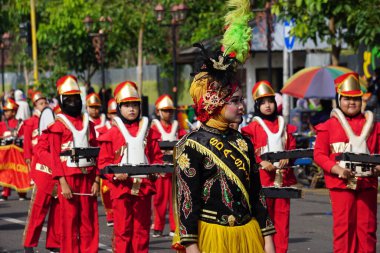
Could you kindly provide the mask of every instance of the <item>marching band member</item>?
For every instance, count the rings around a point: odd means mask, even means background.
[[[41,113],[44,108],[48,106],[47,100],[45,96],[43,96],[41,92],[38,91],[33,94],[31,99],[34,106],[34,109],[32,117],[25,121],[23,125],[24,131],[24,141],[23,145],[25,161],[28,165],[30,172],[31,170],[30,166],[33,154],[33,148],[38,142],[37,138],[39,134],[38,132],[39,118]]]
[[[275,99],[275,93],[268,81],[259,81],[254,86],[252,92],[252,96],[255,102],[255,116],[252,122],[247,126],[242,128],[242,133],[250,137],[254,147],[254,152],[256,160],[260,165],[260,178],[263,186],[276,186],[280,187],[293,185],[297,183],[293,171],[289,169],[282,169],[289,163],[288,159],[281,160],[277,163],[272,163],[268,161],[263,161],[259,156],[266,152],[274,152],[294,149],[296,146],[296,141],[292,134],[297,130],[293,125],[285,125],[283,117],[278,114],[277,109],[277,105]],[[274,236],[274,242],[277,253],[284,253],[288,251],[289,228],[290,206],[290,198],[266,198],[267,207],[277,232]]]
[[[80,158],[76,161],[69,157],[60,157],[60,152],[74,148],[85,148],[97,146],[95,135],[94,124],[90,122],[87,114],[81,114],[82,104],[79,87],[75,76],[68,75],[61,78],[57,81],[57,91],[62,112],[57,115],[55,123],[48,128],[51,157],[52,157],[52,176],[59,181],[58,193],[61,212],[61,235],[60,248],[61,252],[69,253],[76,252],[98,252],[99,235],[98,220],[97,197],[99,190],[99,177],[97,168],[94,160],[84,158]]]
[[[97,129],[97,132],[99,132],[99,136],[100,135],[108,131],[114,124],[113,118],[117,116],[117,104],[115,99],[113,98],[112,98],[108,101],[107,110],[107,119],[103,127]]]
[[[141,112],[140,108],[141,104],[141,98],[137,90],[137,85],[130,81],[126,81],[119,84],[114,91],[114,96],[117,103],[117,117],[114,118],[115,124],[109,131],[101,135],[98,139],[101,148],[99,156],[99,168],[103,168],[111,164],[129,164],[133,165],[142,164],[162,163],[162,154],[158,142],[159,136],[154,136],[152,131],[148,131],[148,120],[145,116],[140,119]],[[131,177],[124,173],[112,175],[106,175],[107,179],[111,182],[111,196],[114,214],[114,224],[113,247],[114,252],[148,252],[149,244],[149,236],[151,212],[151,197],[156,192],[153,180],[151,178]]]
[[[46,242],[46,248],[52,251],[59,249],[59,238],[56,232],[58,228],[59,214],[57,206],[58,200],[54,199],[53,192],[57,182],[51,178],[51,164],[49,151],[42,154],[44,150],[37,152],[37,146],[40,138],[44,144],[40,144],[40,148],[48,148],[49,145],[46,133],[43,138],[39,136],[39,127],[40,115],[44,108],[48,106],[46,97],[40,92],[35,92],[32,96],[32,100],[34,108],[33,116],[24,122],[24,158],[29,168],[31,177],[34,182],[34,186],[29,209],[27,221],[24,231],[23,244],[26,252],[34,252],[32,247],[37,247],[45,218],[50,210],[48,224],[48,230]]]
[[[4,141],[10,138],[15,138],[23,136],[23,132],[22,121],[15,118],[19,106],[12,98],[8,98],[5,102],[3,109],[4,117],[5,121],[0,123],[0,140],[2,139]],[[0,200],[1,201],[7,200],[11,193],[11,188],[4,186],[3,185],[3,189]],[[19,200],[25,200],[27,194],[23,191],[18,191]],[[16,150],[16,152],[21,152],[23,151]],[[2,159],[0,162],[4,162]]]
[[[204,53],[204,60],[200,72],[196,74],[190,88],[190,94],[193,98],[195,110],[198,118],[202,123],[199,129],[183,137],[175,147],[175,167],[173,191],[176,200],[175,211],[177,226],[176,233],[173,239],[173,248],[180,249],[180,245],[186,246],[186,252],[216,252],[220,253],[235,252],[274,252],[272,236],[275,230],[265,207],[265,197],[261,194],[261,184],[250,141],[236,130],[229,128],[229,123],[241,123],[244,110],[242,91],[235,77],[236,62],[227,56],[220,54],[214,59]]]
[[[175,223],[172,210],[172,173],[166,173],[160,175],[155,183],[157,193],[153,196],[154,210],[154,226],[153,237],[161,237],[165,224],[165,219],[167,208],[169,208],[169,215],[170,235],[174,235],[175,227]],[[155,103],[156,113],[160,120],[154,119],[152,122],[151,130],[158,132],[161,137],[159,141],[176,141],[187,133],[183,129],[179,129],[179,124],[177,120],[173,120],[174,114],[176,109],[172,99],[169,95],[165,94],[159,97]],[[164,154],[172,155],[172,151],[164,151]]]
[[[33,151],[34,155],[31,165],[32,169],[32,177],[35,183],[34,186],[33,194],[24,231],[24,237],[23,241],[24,245],[25,253],[32,253],[34,252],[33,248],[38,246],[39,239],[46,216],[49,212],[49,215],[47,224],[46,247],[50,252],[60,252],[60,239],[61,229],[60,222],[61,216],[57,190],[58,182],[52,178],[52,165],[51,154],[49,148],[49,141],[47,133],[42,133],[42,135],[38,137],[38,142],[34,147]]]
[[[106,179],[101,179],[101,183],[100,192],[102,202],[105,209],[107,225],[108,226],[110,227],[114,225],[113,212],[112,208],[111,189],[110,182]],[[107,118],[110,119],[106,121],[103,127],[96,129],[100,136],[101,135],[107,132],[112,126],[114,124],[113,119],[117,115],[116,112],[117,104],[115,99],[111,98],[108,103],[107,110]]]
[[[353,253],[361,252],[376,253],[377,199],[378,182],[375,171],[372,176],[363,177],[346,168],[343,161],[337,163],[334,158],[341,153],[348,152],[359,154],[378,154],[380,145],[379,138],[380,129],[378,123],[374,122],[373,112],[367,111],[361,114],[362,97],[363,93],[360,88],[358,73],[347,73],[335,79],[335,83],[337,95],[337,108],[333,109],[330,120],[316,126],[317,135],[314,153],[314,158],[316,162],[324,171],[326,185],[330,192],[333,218],[333,253]],[[380,166],[376,166],[377,174]]]
[[[86,96],[86,109],[89,115],[91,121],[94,123],[96,132],[96,137],[100,136],[99,135],[98,129],[99,129],[105,126],[106,121],[106,117],[105,115],[100,113],[101,103],[101,101],[99,97],[96,93],[91,93]]]

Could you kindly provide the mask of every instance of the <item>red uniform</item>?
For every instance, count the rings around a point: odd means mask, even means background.
[[[167,173],[160,176],[155,183],[156,187],[156,193],[153,198],[154,210],[154,230],[163,231],[165,224],[165,216],[168,207],[169,209],[169,219],[170,231],[174,232],[176,227],[174,218],[173,214],[172,199],[172,173]],[[172,129],[172,124],[163,124],[161,120],[161,125],[166,133],[170,133]],[[162,137],[156,125],[154,123],[151,127],[151,130],[157,133],[160,137],[159,141],[162,141]],[[178,135],[179,139],[187,133],[182,129],[180,129]]]
[[[25,159],[29,159],[31,160],[34,154],[33,153],[33,147],[37,144],[38,130],[39,122],[39,118],[35,113],[32,117],[25,121],[24,122],[23,126],[24,132],[24,143],[23,141],[24,157]]]
[[[113,175],[106,175],[111,184],[111,198],[113,202],[114,218],[114,229],[113,248],[114,252],[134,252],[139,253],[144,252],[148,252],[149,242],[149,235],[151,212],[151,196],[156,193],[154,182],[145,178],[140,179],[134,178],[128,178],[124,181],[113,180]],[[120,162],[122,158],[120,152],[126,144],[125,139],[117,126],[113,126],[108,132],[100,136],[98,140],[100,143],[101,148],[99,156],[99,168],[103,168],[110,164],[116,164]],[[155,135],[151,130],[146,137],[145,154],[150,164],[155,163],[162,163],[162,156],[158,142],[159,136]],[[125,124],[125,126],[131,136],[135,137],[140,129],[139,122],[129,124]]]
[[[110,182],[106,179],[101,179],[100,195],[104,208],[105,208],[106,218],[107,223],[112,224],[114,219],[113,217],[112,202],[110,194]],[[110,128],[110,126],[108,129],[108,127],[101,117],[100,117],[96,119],[91,119],[91,120],[95,125],[95,129],[97,133],[97,137],[107,132]]]
[[[268,211],[274,223],[277,232],[274,236],[274,242],[277,253],[287,252],[288,248],[289,230],[290,204],[290,199],[272,198],[266,198]],[[266,133],[262,127],[258,122],[254,121],[247,126],[242,128],[242,133],[249,136],[254,146],[256,162],[259,163],[262,161],[260,157],[262,148],[268,145],[268,138]],[[296,148],[296,143],[295,138],[291,135],[297,130],[293,125],[287,125],[286,130],[286,137],[285,150],[290,150]],[[263,169],[260,169],[260,178],[263,187],[273,186],[275,178],[275,171],[269,172]],[[283,186],[288,186],[296,184],[297,182],[293,172],[290,168],[283,171]],[[279,130],[279,126],[278,119],[271,121],[263,119],[264,122],[272,133],[277,133]]]
[[[48,225],[47,223],[46,249],[59,248],[60,246],[60,214],[59,203],[57,193],[57,181],[52,178],[51,172],[52,164],[51,156],[49,149],[48,134],[44,134],[35,139],[38,143],[33,147],[34,155],[31,165],[32,171],[32,179],[34,180],[35,184],[30,204],[27,221],[24,232],[24,238],[23,243],[24,247],[37,247],[44,221],[48,212],[49,212]],[[25,135],[29,130],[25,127]]]
[[[6,122],[0,122],[0,137],[5,138],[5,137],[9,137],[12,135],[12,131],[18,131],[17,134],[19,137],[23,135],[23,125],[17,119],[13,118],[14,119],[11,119]],[[7,198],[11,195],[11,188],[7,187],[3,187],[2,196],[2,197]],[[25,197],[26,195],[27,194],[23,192],[19,192],[19,196],[21,197]]]
[[[22,125],[19,125],[19,121],[17,119],[13,118],[13,119],[8,120],[6,124],[5,120],[4,122],[0,122],[0,136],[3,137],[9,137],[11,133],[9,132],[12,130],[16,130]],[[24,135],[23,134],[22,128],[21,126],[20,130],[17,135],[20,136]],[[7,125],[8,123],[8,127]]]
[[[61,239],[60,243],[61,252],[69,253],[74,252],[98,252],[99,235],[98,220],[97,198],[93,196],[74,195],[70,200],[63,197],[60,184],[58,188],[58,193],[61,210]],[[56,120],[56,122],[48,128],[49,138],[53,162],[52,171],[52,175],[55,180],[65,176],[65,178],[73,193],[80,194],[90,194],[95,178],[98,174],[98,170],[95,166],[85,167],[68,167],[66,163],[67,159],[61,159],[59,154],[63,151],[71,147],[73,140],[73,134],[65,125],[61,120]],[[77,130],[82,130],[83,126],[82,117],[72,117],[66,114],[63,114]],[[90,146],[97,146],[94,127],[91,121],[89,124],[89,142]]]
[[[326,185],[330,192],[333,216],[334,253],[341,253],[376,252],[377,194],[378,181],[376,177],[359,177],[357,180],[357,190],[351,190],[346,187],[347,180],[338,178],[338,176],[330,172],[333,166],[337,164],[334,158],[342,151],[349,140],[342,126],[337,118],[333,117],[316,127],[317,135],[314,153],[314,158],[317,164],[323,168],[324,172]],[[380,145],[379,139],[380,125],[375,123],[374,127],[366,142],[370,154],[379,153]],[[352,129],[355,135],[360,135],[366,120],[362,114],[352,118],[346,117],[348,123]]]

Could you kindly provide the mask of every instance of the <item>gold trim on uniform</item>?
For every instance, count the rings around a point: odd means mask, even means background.
[[[185,154],[187,153],[183,154],[177,159],[177,163],[182,170],[186,169],[190,167],[190,159],[189,159],[187,154]]]
[[[217,212],[205,209],[201,209],[201,212],[207,213],[215,215],[217,215]]]
[[[127,145],[124,145],[119,148],[119,149],[115,151],[115,160],[119,160],[120,158],[124,153],[127,148]]]
[[[262,235],[264,236],[274,234],[272,233],[276,231],[274,226],[270,226],[272,227],[267,227],[263,229],[261,229]]]
[[[229,215],[228,218],[228,222],[230,227],[233,227],[235,224],[236,219],[234,215]]]
[[[51,175],[52,173],[51,169],[49,167],[39,163],[36,163],[35,169],[38,171],[40,171]]]
[[[248,145],[244,139],[240,139],[240,138],[236,140],[237,143],[239,148],[245,152],[249,151],[248,150]]]
[[[133,183],[131,191],[131,195],[133,195],[138,196],[141,185],[142,179],[140,178],[133,178]]]
[[[335,143],[331,143],[330,146],[330,152],[333,154],[337,153],[341,153],[345,152],[350,144],[349,143],[341,142],[337,142]]]
[[[250,210],[251,212],[251,206],[250,202],[249,195],[243,184],[237,175],[233,173],[229,167],[216,155],[210,150],[199,143],[193,140],[189,139],[187,139],[185,143],[185,145],[187,145],[198,151],[200,154],[205,155],[209,157],[215,161],[215,164],[221,168],[223,170],[227,177],[229,177],[237,186],[242,192],[244,197],[248,204]]]
[[[212,216],[204,214],[200,214],[200,216],[205,218],[208,219],[216,220],[216,217],[214,216]]]

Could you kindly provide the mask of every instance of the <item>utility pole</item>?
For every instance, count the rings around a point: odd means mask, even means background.
[[[38,69],[37,52],[37,48],[36,29],[36,23],[35,4],[35,0],[30,0],[31,14],[30,12],[31,23],[32,43],[32,50],[33,64],[34,82],[37,83],[38,83]]]

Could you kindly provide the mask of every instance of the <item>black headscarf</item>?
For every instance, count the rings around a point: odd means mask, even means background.
[[[277,104],[274,96],[270,96],[266,97],[263,97],[259,98],[255,101],[254,108],[254,115],[266,120],[272,121],[272,122],[276,120],[278,115],[277,106]],[[275,106],[274,108],[274,112],[270,115],[264,115],[260,110],[260,106],[263,102],[264,98],[267,98],[271,100],[271,102],[273,102]]]
[[[59,99],[59,103],[62,111],[66,114],[70,116],[75,117],[80,116],[82,112],[82,100],[80,95],[79,94],[76,94],[72,95],[61,95],[63,96]]]

